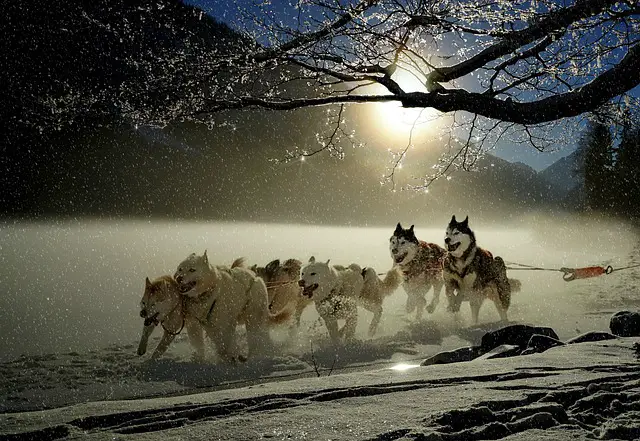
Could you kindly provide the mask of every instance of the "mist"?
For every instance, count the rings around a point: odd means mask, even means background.
[[[67,220],[54,222],[5,221],[0,228],[0,282],[4,292],[0,300],[0,359],[8,360],[24,354],[61,353],[102,348],[111,344],[133,344],[139,337],[142,325],[138,305],[144,289],[144,279],[173,273],[178,263],[190,253],[207,250],[211,263],[229,265],[236,257],[245,256],[248,265],[264,264],[273,259],[297,258],[305,262],[311,256],[337,264],[357,263],[384,272],[392,266],[387,242],[396,224],[383,228],[323,226],[286,224],[119,220]],[[633,227],[614,221],[533,215],[510,223],[476,223],[471,212],[470,221],[480,245],[508,261],[552,268],[586,266],[600,264],[623,266],[638,260],[638,238]],[[615,274],[570,283],[564,282],[559,272],[533,271],[510,271],[508,276],[522,280],[522,292],[514,295],[509,320],[552,325],[562,337],[575,335],[577,329],[586,330],[608,323],[607,311],[619,306],[620,295],[607,296],[613,290],[635,291],[634,279]],[[393,334],[407,324],[404,313],[405,294],[401,288],[385,301],[380,334]],[[416,234],[420,239],[442,244],[446,225],[435,222],[416,224]],[[436,313],[428,318],[446,327],[450,322],[443,295]],[[480,313],[480,322],[496,321],[499,317],[492,304],[486,301]],[[357,337],[364,338],[370,315],[361,308]],[[303,315],[302,333],[318,318],[311,306]],[[462,306],[461,320],[469,322],[469,307]],[[416,223],[409,219],[398,218],[404,224]]]

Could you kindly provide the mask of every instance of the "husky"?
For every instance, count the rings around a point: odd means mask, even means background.
[[[203,326],[207,334],[214,343],[219,357],[226,362],[240,360],[241,356],[237,344],[236,328],[238,324],[244,324],[246,329],[249,357],[264,355],[272,348],[268,325],[282,323],[289,320],[288,310],[274,315],[269,313],[267,290],[263,280],[258,277],[250,270],[241,266],[230,267],[209,265],[206,250],[202,256],[193,253],[180,263],[174,275],[180,294],[188,299],[194,315]]]
[[[143,330],[137,353],[141,356],[146,353],[149,338],[157,325],[161,324],[164,331],[163,337],[150,358],[156,360],[164,354],[175,337],[186,327],[191,345],[195,348],[194,359],[199,361],[204,359],[204,346],[202,342],[202,328],[196,319],[186,316],[186,306],[181,295],[177,284],[171,276],[166,275],[158,278],[151,282],[147,276],[145,280],[145,289],[140,305],[140,316],[145,319]]]
[[[363,280],[363,287],[358,298],[358,304],[374,314],[368,330],[368,336],[373,337],[377,330],[383,311],[383,303],[384,299],[392,294],[399,287],[403,280],[402,273],[395,267],[388,271],[385,275],[384,279],[379,278],[375,269],[366,266],[361,273]]]
[[[440,294],[444,285],[443,276],[443,263],[446,253],[445,249],[436,244],[418,240],[414,232],[414,225],[405,230],[399,222],[390,240],[389,247],[393,262],[402,272],[404,277],[403,288],[407,294],[406,313],[410,314],[416,309],[416,320],[421,320],[425,309],[429,313],[433,313],[438,305]],[[433,286],[433,296],[431,301],[427,306],[426,295]]]
[[[473,322],[477,325],[480,308],[485,298],[492,300],[495,304],[502,321],[507,321],[507,311],[510,305],[512,291],[514,292],[520,289],[521,284],[519,280],[507,278],[506,267],[502,258],[498,256],[494,257],[490,252],[477,246],[474,232],[468,226],[468,215],[464,221],[458,223],[454,214],[447,228],[444,241],[447,248],[447,254],[444,264],[445,293],[448,300],[448,310],[452,312],[458,312],[462,301],[468,300],[470,304]]]
[[[269,310],[272,312],[288,310],[293,319],[290,329],[290,335],[292,335],[299,329],[301,316],[305,308],[313,302],[310,298],[302,295],[302,289],[298,284],[302,262],[296,259],[289,259],[281,264],[279,258],[270,262],[264,267],[260,267],[253,265],[250,269],[263,279],[267,287],[268,294]]]
[[[329,262],[317,262],[313,256],[301,270],[299,285],[302,289],[302,294],[315,302],[316,310],[325,323],[331,339],[334,344],[338,344],[340,339],[349,340],[354,337],[357,325],[357,299],[364,285],[364,280],[362,276],[362,270],[358,265],[353,264],[346,268],[329,266]],[[345,320],[344,326],[339,330],[338,319]]]

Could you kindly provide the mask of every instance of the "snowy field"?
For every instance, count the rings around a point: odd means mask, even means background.
[[[489,302],[481,309],[481,328],[470,327],[466,304],[456,322],[441,307],[423,323],[411,323],[404,315],[405,293],[400,289],[386,300],[379,334],[372,341],[365,338],[370,314],[363,310],[358,329],[359,340],[336,352],[331,348],[313,307],[306,309],[297,342],[287,343],[284,331],[272,333],[280,351],[267,359],[249,361],[241,367],[191,363],[186,336],[180,335],[162,359],[155,363],[134,354],[142,326],[138,304],[144,288],[144,278],[174,273],[177,263],[190,253],[208,251],[210,261],[224,265],[243,255],[249,265],[293,257],[306,261],[311,255],[340,265],[355,262],[384,272],[391,266],[387,241],[394,228],[360,228],[218,223],[86,221],[56,223],[3,223],[0,233],[0,434],[24,432],[26,439],[139,439],[142,432],[149,439],[396,439],[496,439],[508,436],[458,435],[466,430],[502,430],[497,425],[520,424],[509,439],[560,439],[558,430],[567,430],[577,440],[595,428],[578,424],[569,410],[581,400],[616,387],[638,392],[639,377],[630,339],[554,349],[542,354],[509,359],[397,370],[417,365],[433,353],[473,344],[499,317]],[[536,219],[510,226],[472,224],[480,245],[510,261],[553,268],[609,264],[615,268],[640,263],[636,234],[626,226],[601,222],[578,223],[571,219]],[[564,283],[559,272],[511,271],[510,276],[522,280],[523,292],[515,294],[508,318],[514,322],[551,326],[563,340],[590,330],[607,330],[610,314],[621,309],[637,309],[640,304],[637,268],[592,279]],[[416,234],[422,239],[442,244],[444,227],[416,225]],[[471,413],[463,418],[471,427],[456,427],[454,409],[465,407]],[[638,399],[628,396],[619,405],[637,411]],[[564,400],[540,401],[542,393],[558,393]],[[530,433],[537,425],[553,428],[552,432]],[[600,398],[592,399],[588,412],[597,412]],[[587,393],[584,385],[591,380],[598,385]],[[514,408],[530,409],[543,408],[512,415]]]

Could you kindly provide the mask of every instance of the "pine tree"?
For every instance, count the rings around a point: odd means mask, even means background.
[[[615,172],[616,190],[615,191],[617,211],[620,215],[627,217],[638,217],[640,214],[640,127],[636,121],[631,121],[623,130],[621,141],[617,149],[616,161],[614,170]]]
[[[587,207],[592,210],[601,211],[610,211],[614,207],[613,184],[614,173],[613,172],[614,161],[613,148],[613,139],[608,127],[600,121],[590,123],[582,140],[585,150],[584,175]]]

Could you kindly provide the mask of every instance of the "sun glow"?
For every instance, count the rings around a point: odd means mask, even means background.
[[[389,102],[372,104],[368,116],[371,129],[376,131],[386,142],[408,142],[410,134],[414,140],[418,137],[423,136],[428,132],[433,135],[435,132],[442,115],[439,111],[429,108],[404,108],[399,102],[391,101]],[[405,92],[427,92],[425,85],[421,82],[420,77],[400,68],[392,77]],[[375,94],[388,94],[387,90],[379,84],[368,88],[368,93]]]

